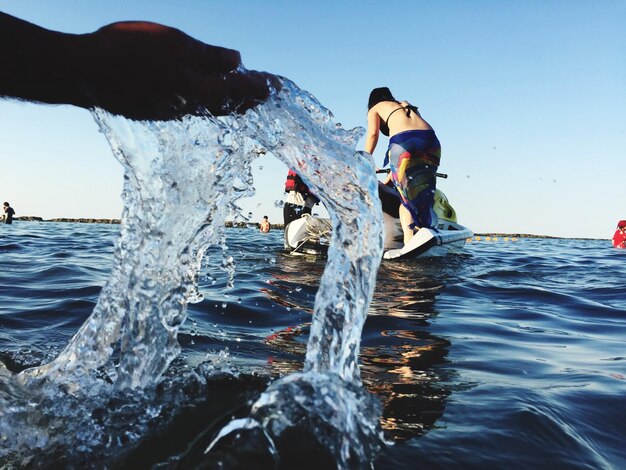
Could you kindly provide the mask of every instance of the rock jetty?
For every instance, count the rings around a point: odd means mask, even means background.
[[[14,220],[18,221],[45,222],[55,222],[78,223],[93,223],[116,224],[120,224],[120,219],[111,219],[89,218],[65,218],[43,219],[42,217],[32,216],[22,216],[20,217],[15,217]]]

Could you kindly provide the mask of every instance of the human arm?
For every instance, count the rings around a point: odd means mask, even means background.
[[[203,114],[224,115],[233,112],[242,112],[266,100],[273,89],[280,89],[280,81],[272,74],[242,70],[240,55],[237,51],[205,44],[174,28],[147,22],[121,22],[106,26],[92,33],[76,35],[48,30],[0,12],[0,55],[2,62],[0,73],[0,96],[52,104],[69,104],[85,108],[100,107],[112,113],[139,120],[160,120],[175,119],[187,114]]]
[[[368,119],[367,131],[366,134],[365,146],[364,150],[369,154],[373,154],[377,144],[379,135],[380,124],[379,115],[376,109],[376,105],[369,110],[367,117]]]
[[[377,110],[377,106],[374,106],[369,110],[368,115],[368,125],[367,129],[365,147],[365,151],[371,154],[373,154],[377,144],[379,136],[380,128],[380,117]],[[387,176],[383,184],[388,185],[391,180],[391,174],[389,170],[387,170]],[[377,169],[378,172],[378,166]]]

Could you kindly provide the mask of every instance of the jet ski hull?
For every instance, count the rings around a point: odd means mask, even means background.
[[[392,260],[410,259],[419,257],[444,256],[451,252],[457,252],[463,248],[467,239],[473,236],[472,231],[456,222],[456,214],[441,191],[437,190],[433,210],[433,217],[437,222],[435,228],[423,228],[417,231],[408,243],[404,246],[402,229],[399,219],[398,209],[400,204],[399,199],[392,189],[380,184],[379,193],[383,208],[384,236],[384,250],[383,259]],[[318,218],[305,213],[300,219],[294,220],[285,227],[285,249],[293,254],[304,254],[320,256],[324,256],[327,252],[332,230],[331,220]]]

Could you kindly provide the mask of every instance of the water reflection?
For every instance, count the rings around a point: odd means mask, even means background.
[[[377,395],[384,407],[381,424],[387,438],[398,441],[420,436],[432,428],[444,411],[446,399],[450,394],[450,370],[438,367],[445,363],[450,344],[449,340],[430,334],[430,324],[437,317],[436,298],[445,286],[446,270],[442,260],[416,260],[412,262],[383,264],[379,271],[374,296],[362,336],[360,359],[362,380],[366,388]],[[270,279],[263,291],[268,298],[280,305],[312,314],[314,296],[324,265],[324,260],[303,256],[280,254],[268,272]],[[283,329],[267,337],[265,342],[278,353],[269,360],[273,372],[281,375],[301,370],[310,326],[310,322],[302,322]]]

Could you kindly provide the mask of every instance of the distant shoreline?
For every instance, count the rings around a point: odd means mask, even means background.
[[[92,223],[115,224],[120,224],[120,219],[91,218],[63,218],[43,219],[42,217],[32,216],[23,216],[21,217],[14,217],[13,221],[40,222],[53,222],[76,223]]]
[[[585,240],[605,240],[605,238],[599,238],[577,237],[564,237],[545,235],[528,234],[512,233],[475,233],[473,238],[479,237],[487,239],[489,238],[493,239],[504,238],[534,238],[557,239],[562,239]]]
[[[14,221],[37,222],[76,223],[120,224],[120,219],[90,218],[61,218],[45,219],[35,216],[14,217]],[[518,233],[475,233],[473,239],[477,237],[484,238],[489,237],[493,239],[503,238],[530,238],[553,239],[590,240],[605,240],[610,238],[563,237],[546,235],[542,235]],[[231,228],[259,228],[260,224],[256,223],[237,222],[227,221],[224,227]],[[284,224],[271,224],[271,229],[278,230],[284,230]]]

